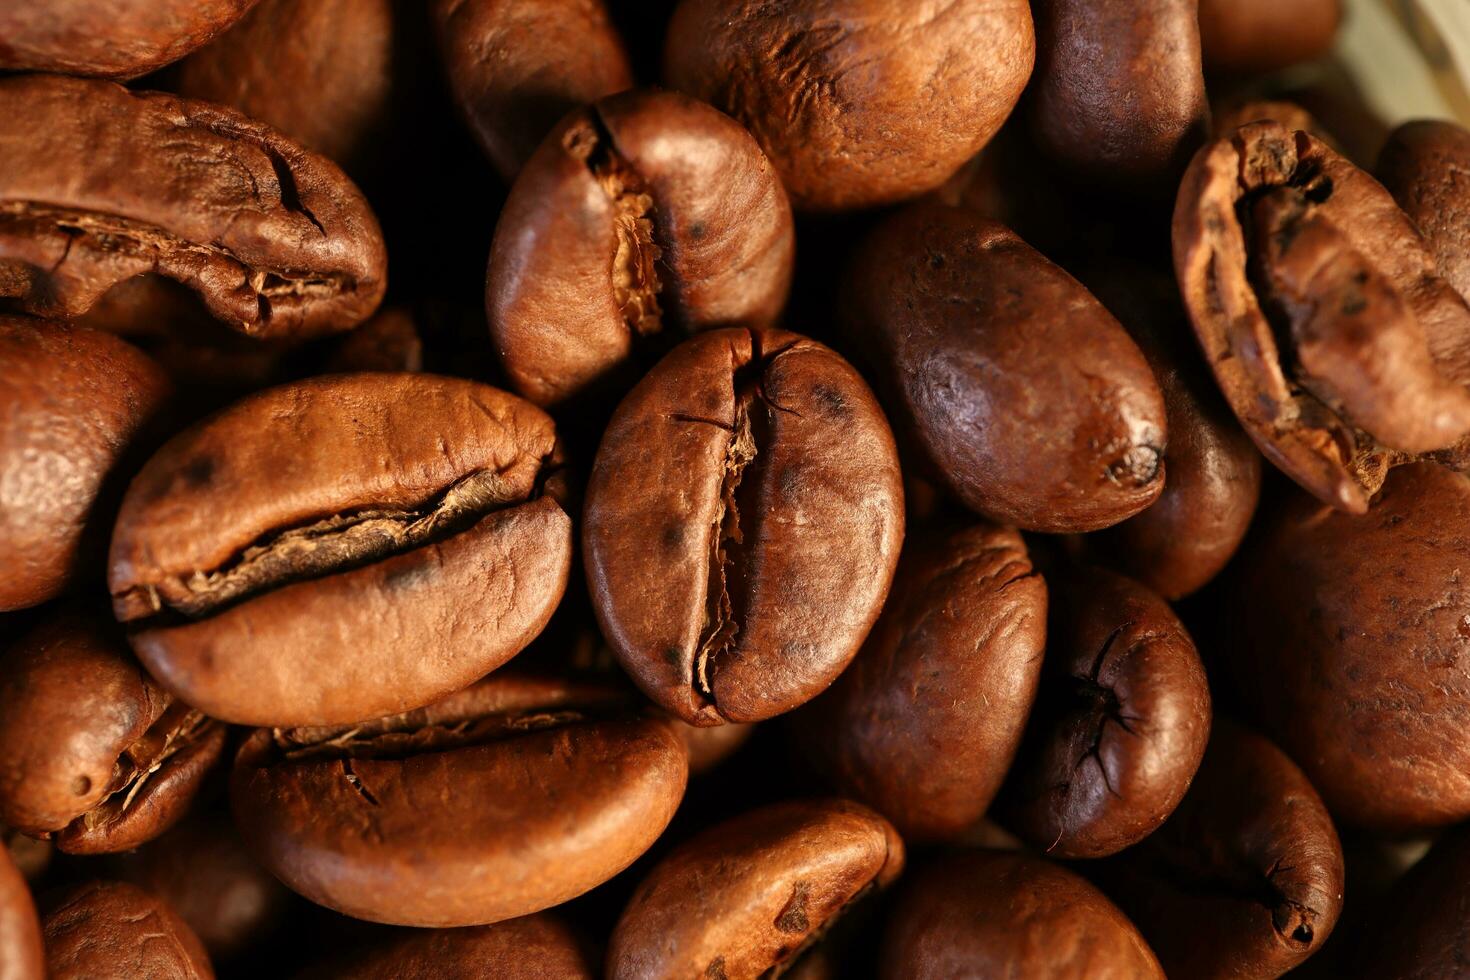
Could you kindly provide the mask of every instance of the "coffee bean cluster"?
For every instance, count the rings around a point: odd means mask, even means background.
[[[0,980],[243,977],[757,979],[1470,977],[1470,131],[1444,120],[1385,127],[1332,59],[1338,0],[6,0],[0,3],[0,831]]]

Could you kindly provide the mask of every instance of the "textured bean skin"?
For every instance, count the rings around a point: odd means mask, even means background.
[[[552,406],[588,391],[626,390],[659,353],[690,333],[718,327],[769,326],[780,312],[790,287],[795,240],[789,203],[772,166],[746,131],[724,114],[677,93],[639,90],[605,98],[566,117],[553,129],[517,179],[498,224],[487,271],[485,298],[492,339],[515,389],[537,405]]]
[[[1031,72],[1036,50],[1030,10],[1022,0],[976,3],[952,0],[819,0],[815,2],[740,0],[684,0],[674,13],[665,43],[665,80],[673,87],[716,105],[745,125],[775,164],[796,207],[811,210],[840,210],[892,203],[939,187],[985,144],[1013,109]]]
[[[45,976],[45,963],[41,931],[34,902],[26,881],[6,849],[0,856],[0,976],[10,980],[42,980]]]
[[[251,8],[255,0],[18,0],[0,9],[0,71],[43,71],[121,79],[136,77],[177,60],[228,28]]]
[[[788,963],[863,894],[892,882],[903,868],[904,848],[894,829],[875,812],[843,799],[775,803],[713,826],[669,854],[639,885],[613,932],[608,951],[607,976],[613,980],[654,977],[723,976],[731,980],[755,980]],[[702,914],[691,917],[688,910],[697,902]]]
[[[1014,756],[1035,697],[1045,647],[1047,591],[1041,576],[1033,569],[1018,532],[981,524],[909,540],[885,609],[855,661],[826,693],[794,715],[799,739],[841,791],[880,810],[908,840],[950,839],[970,829],[986,812]]]
[[[153,271],[191,286],[217,318],[254,337],[307,336],[349,328],[373,313],[386,285],[386,256],[379,226],[360,193],[335,165],[231,109],[160,93],[134,93],[112,83],[55,76],[19,76],[0,80],[0,112],[23,123],[0,132],[0,294],[28,313],[70,316],[86,313],[114,284]]]
[[[110,581],[116,615],[131,626],[131,644],[161,683],[213,716],[245,724],[333,724],[404,710],[446,695],[505,662],[540,632],[563,593],[571,562],[571,520],[542,484],[556,480],[556,435],[549,417],[516,397],[471,381],[413,374],[333,375],[276,388],[248,398],[170,441],[144,468],[127,492],[113,536]]]
[[[538,913],[485,926],[450,929],[405,931],[400,937],[349,959],[348,964],[311,974],[320,980],[440,980],[445,977],[472,980],[591,980],[597,976],[587,955],[570,928],[552,915]]]
[[[1340,822],[1355,826],[1403,832],[1445,826],[1470,818],[1470,750],[1461,734],[1470,699],[1464,668],[1467,600],[1457,580],[1470,543],[1470,478],[1427,462],[1394,469],[1365,517],[1337,514],[1297,493],[1264,523],[1241,568],[1233,610],[1243,626],[1238,646],[1227,662],[1235,683],[1266,732],[1303,768]]]
[[[0,611],[18,610],[53,598],[96,571],[96,556],[86,544],[111,517],[99,496],[132,442],[164,403],[170,389],[161,369],[140,351],[114,337],[91,330],[21,317],[0,316],[0,428],[0,541]]]
[[[1204,64],[1210,71],[1234,74],[1264,73],[1323,56],[1330,50],[1343,16],[1343,0],[1199,0],[1199,27]]]
[[[650,698],[686,721],[700,725],[756,721],[790,710],[824,690],[852,659],[875,620],[891,582],[903,531],[902,486],[894,440],[881,411],[861,377],[833,351],[801,336],[774,330],[711,330],[685,342],[667,355],[621,403],[603,437],[587,492],[583,533],[584,560],[598,621],[623,666]]]
[[[1004,227],[964,209],[928,204],[906,208],[883,223],[862,246],[848,275],[843,317],[865,347],[899,426],[911,432],[935,473],[965,505],[998,523],[1051,532],[1093,530],[1117,523],[1150,505],[1166,485],[1162,457],[1167,437],[1166,405],[1146,359],[1118,323],[1087,290]]]
[[[884,934],[877,973],[885,980],[938,980],[960,976],[1047,976],[1151,980],[1165,976],[1154,955],[1131,922],[1103,894],[1075,873],[1031,855],[976,849],[945,856],[906,878]]]
[[[133,980],[142,976],[162,980],[212,980],[214,972],[198,938],[167,904],[137,887],[117,882],[93,881],[70,889],[43,919],[47,972],[51,980]]]
[[[1470,131],[1448,121],[1426,121],[1407,122],[1392,132],[1379,157],[1376,174],[1426,239],[1440,275],[1464,297],[1470,298],[1470,195]]]

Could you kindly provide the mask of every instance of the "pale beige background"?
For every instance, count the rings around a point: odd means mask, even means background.
[[[1359,83],[1370,105],[1391,126],[1412,118],[1456,118],[1470,126],[1470,28],[1470,0],[1347,0],[1347,19],[1339,41],[1338,55]]]

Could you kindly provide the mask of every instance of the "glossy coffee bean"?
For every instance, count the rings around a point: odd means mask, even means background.
[[[73,609],[62,609],[18,641],[0,660],[0,820],[26,833],[55,838],[58,847],[65,852],[85,854],[128,850],[158,835],[181,818],[224,749],[225,727],[166,694],[145,674],[110,627]]]
[[[979,850],[946,855],[906,879],[885,931],[878,973],[885,980],[938,980],[962,976],[991,977],[1084,977],[1111,980],[1162,980],[1164,975],[1155,957],[1132,923],[1100,892],[1080,876],[1034,856]]]
[[[1198,0],[1200,37],[1205,67],[1211,71],[1227,74],[1254,74],[1274,71],[1328,55],[1343,17],[1343,0]]]
[[[718,824],[677,848],[654,868],[632,897],[610,940],[606,973],[611,980],[638,978],[723,977],[732,980],[753,980],[779,972],[859,899],[893,881],[903,868],[904,848],[894,829],[875,812],[847,800],[814,800],[777,803]]]
[[[1240,980],[1273,980],[1297,966],[1321,948],[1336,924],[1344,897],[1343,851],[1325,805],[1299,768],[1268,740],[1229,721],[1217,721],[1201,768],[1179,808],[1158,831],[1121,856],[1101,875],[1106,889],[1137,924],[1171,978],[1236,978]]]
[[[1121,576],[1096,568],[1053,572],[1046,658],[1037,703],[1003,797],[1005,822],[1032,845],[1058,857],[1102,857],[1127,848],[1155,831],[1182,800],[1206,750],[1212,705],[1206,677],[1192,639],[1167,604],[1147,588]]]
[[[675,11],[665,43],[665,79],[672,87],[710,102],[744,123],[774,163],[797,207],[814,211],[870,207],[909,198],[937,188],[985,145],[1014,107],[1030,75],[1036,51],[1031,12],[1024,0],[934,5],[895,0],[820,0],[805,4],[728,0],[684,0]]]
[[[1322,501],[1361,515],[1392,465],[1431,451],[1451,449],[1470,433],[1470,359],[1463,353],[1470,338],[1470,306],[1436,273],[1434,260],[1415,228],[1382,186],[1316,138],[1273,122],[1252,123],[1202,149],[1191,164],[1179,192],[1173,228],[1174,264],[1195,331],[1222,391],[1241,423],[1269,459]]]
[[[534,914],[486,926],[429,930],[406,930],[395,939],[343,959],[348,962],[309,974],[315,980],[440,980],[449,976],[458,980],[593,980],[597,975],[581,942],[563,922],[550,914]]]
[[[0,7],[0,71],[43,71],[124,79],[139,76],[181,58],[227,28],[249,10],[255,0],[152,0],[143,4],[129,0],[49,0],[43,4],[21,1]]]
[[[1039,145],[1070,169],[1097,180],[1122,184],[1148,193],[1172,184],[1206,134],[1208,111],[1202,70],[1197,0],[1041,0],[1036,4],[1037,64],[1031,111],[1032,131]]]
[[[135,980],[141,976],[161,980],[212,980],[214,972],[198,938],[164,901],[134,886],[118,882],[94,881],[72,888],[57,900],[43,920],[47,974],[53,980]]]
[[[571,110],[633,86],[633,69],[604,0],[434,0],[430,7],[451,89],[470,129],[498,173],[507,181],[513,180],[549,131]]]
[[[901,429],[910,431],[934,471],[966,506],[999,523],[1046,531],[1089,531],[1119,522],[1151,504],[1166,485],[1163,458],[1167,427],[1164,400],[1146,359],[1118,323],[1086,289],[1003,226],[960,208],[918,204],[891,217],[866,241],[849,272],[844,318],[866,348]]]
[[[583,536],[587,576],[599,623],[625,669],[652,700],[694,725],[757,721],[790,710],[824,690],[849,663],[877,617],[891,582],[903,531],[902,485],[893,437],[874,397],[854,369],[827,347],[783,330],[728,330],[701,333],[667,355],[620,404],[604,434],[587,491]]]
[[[423,709],[356,725],[302,729],[259,729],[241,746],[230,791],[237,824],[258,859],[287,885],[317,903],[355,917],[391,924],[443,927],[485,924],[529,914],[574,898],[623,870],[661,834],[681,799],[687,776],[686,749],[670,721],[628,715],[605,691],[498,674]]]
[[[153,271],[191,286],[217,317],[242,332],[261,337],[305,336],[353,327],[373,312],[385,288],[385,253],[379,226],[360,193],[334,164],[231,109],[160,93],[134,93],[112,83],[51,76],[20,76],[0,79],[0,113],[14,122],[0,136],[0,295],[28,313],[73,316],[87,312],[114,284]]]
[[[1467,934],[1465,910],[1470,902],[1470,828],[1461,827],[1444,834],[1422,860],[1399,881],[1379,907],[1372,921],[1371,931],[1357,937],[1356,956],[1351,961],[1364,977],[1379,977],[1388,980],[1432,980],[1462,976],[1470,956],[1470,938]]]
[[[33,899],[26,881],[7,851],[0,854],[0,976],[10,980],[42,980],[45,976],[45,957],[43,949],[41,929]]]
[[[966,831],[985,814],[1013,758],[1034,700],[1045,647],[1047,591],[1017,531],[982,524],[909,539],[884,611],[854,662],[829,691],[794,715],[799,743],[815,757],[818,769],[843,792],[880,810],[907,839],[951,838]]]
[[[1246,702],[1271,737],[1304,769],[1337,818],[1348,825],[1402,831],[1441,827],[1470,818],[1470,747],[1462,737],[1463,720],[1470,708],[1465,639],[1470,630],[1470,603],[1458,582],[1470,552],[1470,478],[1427,462],[1394,469],[1365,517],[1338,514],[1298,493],[1264,521],[1240,568],[1232,614],[1241,631],[1226,662]]]
[[[492,338],[514,388],[537,405],[553,405],[590,389],[626,390],[659,354],[689,333],[716,327],[765,326],[773,322],[786,300],[792,273],[794,233],[789,205],[776,173],[749,134],[734,121],[707,105],[675,93],[639,90],[603,99],[566,117],[552,130],[515,182],[497,227],[486,280],[486,303]]]
[[[105,491],[119,489],[120,463],[164,403],[169,387],[159,367],[131,345],[96,331],[21,317],[0,316],[0,477],[0,611],[20,609],[54,598],[75,584],[90,584],[102,565],[99,552],[116,498]]]
[[[162,684],[215,717],[243,724],[304,725],[345,723],[418,706],[458,689],[510,659],[541,630],[562,595],[571,562],[571,522],[547,488],[557,484],[556,436],[550,418],[518,398],[474,382],[411,373],[326,376],[261,392],[173,439],[142,469],[124,499],[113,538],[110,582],[115,613],[129,627],[132,646]]]
[[[1470,186],[1466,186],[1465,175],[1470,169],[1470,131],[1449,121],[1414,121],[1398,127],[1391,134],[1378,159],[1377,175],[1424,237],[1440,275],[1464,297],[1470,299],[1470,222]]]

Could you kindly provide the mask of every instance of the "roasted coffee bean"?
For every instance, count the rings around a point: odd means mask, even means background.
[[[878,970],[883,980],[946,980],[956,977],[1080,977],[1108,980],[1162,980],[1165,974],[1135,927],[1103,894],[1078,875],[1034,856],[982,850],[949,854],[906,878],[886,929]]]
[[[794,234],[789,204],[776,174],[750,135],[728,116],[677,93],[640,90],[607,98],[571,114],[553,129],[516,181],[497,226],[486,281],[486,306],[493,339],[514,389],[535,403],[549,406],[596,387],[626,390],[661,353],[687,334],[712,327],[770,326],[785,302],[792,274]]]
[[[120,340],[91,330],[20,317],[0,316],[0,455],[0,612],[28,607],[60,595],[73,585],[96,577],[115,498],[104,491],[119,480],[119,464],[163,405],[169,388],[161,369],[142,353]]]
[[[405,931],[403,935],[358,955],[345,957],[345,963],[308,974],[314,980],[544,980],[592,980],[597,974],[584,947],[565,924],[550,914],[535,914],[486,926],[449,929]]]
[[[360,193],[334,164],[230,109],[159,93],[134,93],[112,83],[50,76],[0,78],[0,113],[13,122],[0,135],[0,297],[29,313],[74,316],[87,312],[114,284],[153,271],[191,286],[219,319],[254,337],[305,336],[349,328],[372,314],[385,288],[385,252],[377,222]]]
[[[110,584],[116,616],[131,628],[130,642],[160,683],[215,717],[242,724],[320,725],[344,723],[416,707],[457,690],[517,654],[543,628],[563,593],[571,561],[571,523],[554,496],[559,479],[555,433],[550,418],[518,398],[474,382],[411,373],[328,376],[266,391],[237,404],[171,441],[148,463],[127,491],[113,536]]]
[[[728,329],[702,333],[668,354],[620,404],[604,434],[587,492],[583,545],[589,585],[600,625],[625,669],[651,699],[688,722],[700,725],[756,721],[788,711],[823,691],[849,663],[877,617],[893,576],[903,532],[902,488],[894,439],[877,403],[858,374],[833,351],[813,341],[784,331]]]
[[[248,10],[256,0],[74,0],[19,1],[0,5],[0,71],[46,71],[124,79],[136,77],[177,60],[228,28]]]
[[[1207,134],[1208,109],[1202,69],[1197,0],[1040,0],[1035,4],[1037,39],[1036,80],[1031,105],[1032,132],[1040,145],[1055,159],[1084,176],[1150,193],[1169,188]]]
[[[633,69],[603,0],[434,0],[431,9],[451,88],[470,129],[496,170],[507,182],[514,178],[553,126],[570,110],[633,86]]]
[[[819,0],[809,3],[744,0],[683,0],[670,22],[665,51],[665,79],[673,87],[715,104],[745,125],[773,161],[797,207],[812,210],[837,210],[876,206],[909,198],[939,187],[987,143],[1013,109],[1031,73],[1036,51],[1031,12],[1024,0],[934,5],[903,0]]]
[[[423,370],[423,343],[413,316],[406,308],[394,306],[381,310],[364,324],[345,335],[327,360],[326,369],[333,372],[381,371],[414,372]]]
[[[393,0],[262,0],[234,27],[184,61],[179,68],[178,90],[181,95],[229,106],[353,171],[368,153],[381,152],[395,79],[394,41]]]
[[[1463,976],[1470,957],[1470,938],[1466,929],[1466,908],[1470,901],[1470,828],[1462,827],[1446,833],[1389,894],[1371,919],[1371,927],[1357,937],[1357,956],[1350,961],[1358,976],[1395,980],[1436,980]]]
[[[95,880],[69,890],[45,916],[43,921],[47,975],[53,980],[208,980],[215,976],[200,940],[164,901],[130,884]]]
[[[903,868],[904,850],[896,831],[876,813],[844,799],[781,802],[717,824],[670,853],[639,885],[610,939],[606,974],[613,980],[697,977],[749,980],[777,974],[858,900],[892,882]]]
[[[1205,67],[1211,71],[1227,74],[1252,74],[1270,72],[1324,56],[1330,51],[1343,15],[1343,0],[1198,0],[1200,39]]]
[[[45,976],[45,955],[43,950],[41,930],[34,902],[26,881],[7,852],[0,854],[0,976],[8,980],[42,980]]]
[[[1424,237],[1441,276],[1465,298],[1470,299],[1470,188],[1465,178],[1470,169],[1470,131],[1453,123],[1440,121],[1417,121],[1404,124],[1392,132],[1378,159],[1377,174]]]
[[[0,826],[0,833],[9,856],[27,882],[34,883],[40,880],[50,866],[54,855],[54,846],[50,840],[39,840],[28,836],[12,828]]]
[[[1158,829],[1183,798],[1204,754],[1210,729],[1211,700],[1203,667],[1190,635],[1165,602],[1145,587],[1114,573],[1084,567],[1050,573],[1051,596],[1046,655],[1037,703],[1003,797],[1005,822],[1034,846],[1061,857],[1103,857],[1129,847]]]
[[[849,272],[844,317],[867,349],[901,430],[910,430],[936,474],[963,503],[992,520],[1030,530],[1081,531],[1110,526],[1140,511],[1157,498],[1166,483],[1163,461],[1167,425],[1164,400],[1146,359],[1118,323],[1085,288],[1001,225],[964,209],[919,204],[890,217],[865,243]]]
[[[1272,122],[1252,123],[1200,150],[1180,187],[1173,232],[1176,272],[1197,335],[1230,407],[1268,458],[1321,500],[1354,514],[1363,514],[1390,466],[1430,451],[1449,449],[1470,432],[1470,355],[1470,307],[1437,273],[1433,259],[1415,228],[1383,187],[1313,136]]]
[[[54,838],[60,850],[87,855],[130,849],[158,835],[181,818],[224,749],[225,727],[162,691],[143,671],[107,626],[75,610],[62,609],[43,622],[0,658],[0,820],[26,833]]]
[[[1302,771],[1269,741],[1229,721],[1217,721],[1200,770],[1179,808],[1157,832],[1104,867],[1103,886],[1140,928],[1171,978],[1236,978],[1240,980],[1273,980],[1297,966],[1322,947],[1337,921],[1343,899],[1344,865],[1342,849],[1326,808]]]
[[[1017,748],[1035,696],[1045,646],[1047,590],[1032,566],[1018,532],[982,524],[909,540],[884,611],[855,661],[829,691],[794,715],[800,744],[814,756],[820,769],[841,791],[873,806],[894,822],[906,839],[951,838],[966,831],[983,816],[1001,784]]]
[[[711,727],[701,727],[684,724],[679,728],[688,749],[691,776],[701,774],[717,767],[740,749],[754,733],[756,725],[727,724]]]
[[[257,857],[287,885],[315,902],[356,917],[392,924],[441,927],[486,924],[532,913],[574,898],[623,870],[663,832],[682,796],[687,776],[686,748],[670,720],[641,718],[620,711],[614,694],[567,684],[495,675],[426,708],[341,728],[259,729],[242,745],[230,785],[237,824]]]
[[[1298,493],[1264,521],[1241,563],[1231,613],[1240,630],[1225,661],[1247,705],[1271,737],[1303,768],[1339,821],[1362,827],[1399,831],[1441,827],[1470,818],[1470,745],[1463,737],[1463,720],[1470,709],[1470,657],[1465,641],[1470,632],[1470,600],[1460,583],[1461,569],[1470,556],[1470,478],[1427,462],[1394,469],[1365,517],[1341,515]]]

